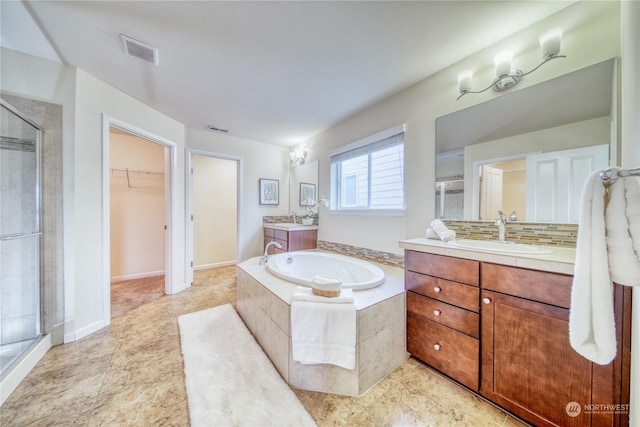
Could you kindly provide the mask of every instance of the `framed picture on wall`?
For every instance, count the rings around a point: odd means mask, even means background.
[[[272,179],[264,179],[259,179],[259,184],[260,204],[269,205],[279,205],[279,181]]]
[[[300,206],[314,206],[316,202],[316,185],[309,183],[304,183],[300,182],[300,195],[299,200]]]

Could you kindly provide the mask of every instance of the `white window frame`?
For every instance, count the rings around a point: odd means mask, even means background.
[[[369,182],[368,196],[369,200],[369,207],[353,208],[339,204],[341,196],[338,190],[340,177],[334,177],[333,167],[335,162],[331,159],[342,154],[369,146],[388,138],[405,132],[405,123],[367,137],[333,150],[329,152],[331,172],[331,187],[330,208],[329,212],[333,215],[357,215],[380,216],[404,216],[405,212],[406,202],[405,176],[404,175],[405,167],[403,159],[402,172],[402,187],[403,207],[387,209],[385,208],[370,208],[371,190],[371,182]]]

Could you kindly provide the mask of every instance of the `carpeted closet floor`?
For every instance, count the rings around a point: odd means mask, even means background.
[[[51,425],[106,426],[188,426],[189,420],[177,319],[180,315],[227,303],[235,304],[235,266],[195,272],[194,286],[176,295],[163,295],[112,319],[111,325],[78,341],[52,348],[0,408],[0,426]],[[523,425],[515,419],[413,359],[409,359],[406,363],[362,396],[357,398],[293,390],[319,426],[503,426]]]

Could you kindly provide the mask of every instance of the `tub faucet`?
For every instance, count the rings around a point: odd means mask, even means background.
[[[498,227],[499,235],[499,239],[497,239],[501,242],[505,242],[506,240],[506,230],[507,218],[504,213],[500,210],[498,213],[498,218],[495,223]]]
[[[268,252],[269,249],[271,245],[275,245],[278,248],[282,248],[281,244],[275,241],[270,241],[265,247],[264,255],[262,257],[259,264],[263,265],[267,263],[269,257]]]

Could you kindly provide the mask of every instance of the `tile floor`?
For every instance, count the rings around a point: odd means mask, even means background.
[[[196,272],[194,286],[178,294],[157,298],[118,317],[113,318],[110,326],[76,342],[52,348],[0,408],[0,423],[3,427],[35,425],[124,426],[187,426],[189,422],[177,321],[179,315],[226,303],[235,304],[235,266]],[[320,426],[518,426],[520,422],[413,359],[409,359],[406,363],[359,398],[347,397],[295,390],[301,401]]]

